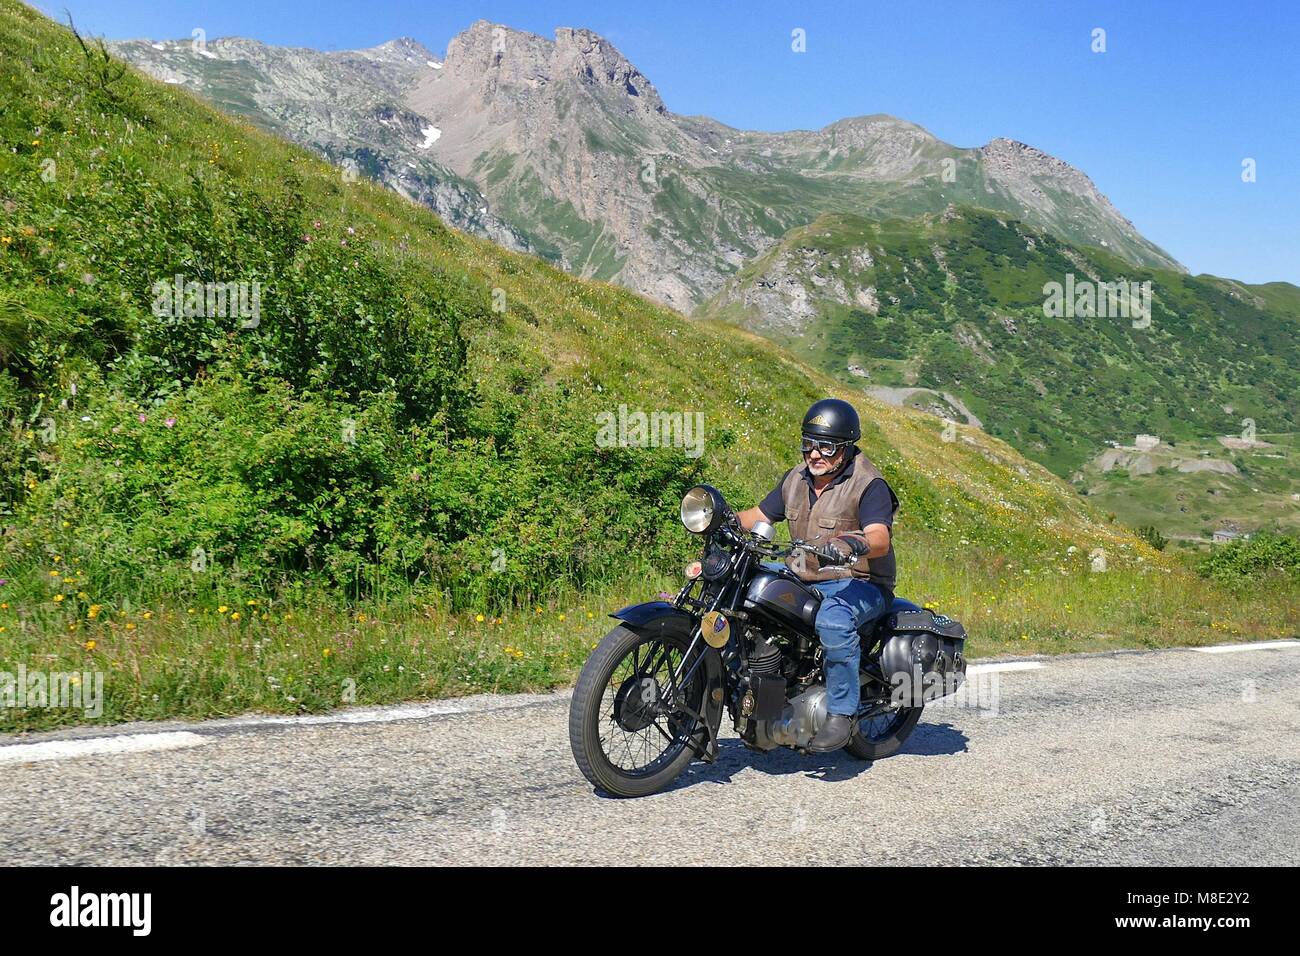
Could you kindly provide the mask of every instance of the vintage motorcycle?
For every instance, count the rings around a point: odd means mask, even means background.
[[[718,733],[724,704],[743,743],[764,752],[782,746],[803,752],[826,718],[827,699],[820,643],[813,629],[821,595],[776,561],[802,550],[824,565],[844,562],[840,553],[795,540],[787,549],[775,545],[773,526],[761,521],[746,533],[718,489],[702,484],[687,492],[680,506],[683,525],[704,540],[703,556],[686,568],[686,583],[672,600],[630,605],[610,615],[621,622],[602,639],[585,664],[572,696],[569,720],[570,742],[578,767],[591,783],[615,797],[649,796],[671,784],[695,757],[711,763],[719,752]],[[885,614],[862,629],[861,702],[847,751],[855,757],[869,761],[894,754],[915,728],[926,701],[955,692],[965,678],[964,627],[959,623],[896,597]]]

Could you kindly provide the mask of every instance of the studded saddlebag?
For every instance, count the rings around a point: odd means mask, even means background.
[[[927,610],[902,610],[891,615],[886,623],[890,635],[886,639],[880,655],[881,670],[890,683],[893,698],[905,707],[923,706],[925,702],[954,693],[965,679],[966,663],[964,648],[966,632],[959,622]]]

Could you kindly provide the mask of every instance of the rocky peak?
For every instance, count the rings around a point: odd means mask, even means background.
[[[536,89],[558,82],[573,80],[626,97],[634,105],[643,110],[665,112],[661,99],[650,81],[609,41],[590,30],[579,28],[558,28],[555,41],[480,19],[449,41],[442,79],[477,88],[484,92]]]
[[[436,62],[436,58],[430,50],[418,41],[409,37],[400,37],[369,48],[352,51],[343,51],[340,55],[360,56],[379,61],[398,62],[417,62],[423,65],[432,62]]]
[[[1117,218],[1122,218],[1088,176],[1068,163],[1030,145],[1006,138],[995,138],[980,149],[991,175],[996,179],[1003,180],[1019,179],[1026,180],[1035,178],[1056,183],[1074,193],[1086,197]]]
[[[560,69],[575,75],[583,82],[599,84],[638,100],[641,108],[663,113],[665,108],[657,91],[648,79],[611,43],[599,35],[587,29],[559,28],[556,33],[553,61]]]

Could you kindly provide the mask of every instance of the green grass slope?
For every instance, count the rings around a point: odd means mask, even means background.
[[[706,477],[743,505],[767,490],[792,462],[801,412],[833,383],[766,340],[722,323],[697,323],[610,285],[574,280],[541,262],[449,230],[432,214],[211,109],[191,96],[123,69],[25,5],[0,0],[0,580],[0,673],[73,671],[106,675],[103,720],[306,710],[466,691],[541,688],[568,680],[606,624],[602,612],[671,584],[694,545],[675,520],[684,487]],[[1057,479],[995,439],[966,429],[944,442],[937,420],[857,398],[867,422],[864,445],[905,501],[897,531],[905,594],[936,602],[971,625],[974,653],[1210,641],[1226,635],[1277,636],[1298,625],[1291,593],[1261,586],[1242,604],[1108,522]],[[601,447],[598,416],[620,409],[704,415],[702,455],[683,447]],[[158,309],[155,282],[259,282],[257,319]],[[89,719],[82,710],[5,705],[0,728],[29,728]],[[1107,572],[1088,570],[1101,549]]]

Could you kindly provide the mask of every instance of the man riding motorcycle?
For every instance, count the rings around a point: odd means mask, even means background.
[[[792,468],[760,504],[737,514],[743,528],[748,531],[758,522],[789,521],[792,538],[839,551],[847,563],[822,567],[816,558],[803,551],[786,558],[788,567],[823,595],[814,628],[823,648],[823,667],[827,683],[828,719],[806,748],[816,753],[838,750],[849,741],[860,697],[859,672],[860,657],[859,628],[884,614],[892,602],[897,570],[890,532],[899,501],[877,468],[855,445],[862,435],[858,413],[848,402],[829,398],[816,402],[803,417],[801,446],[805,466]]]

